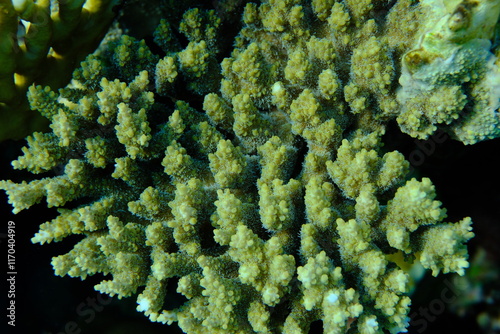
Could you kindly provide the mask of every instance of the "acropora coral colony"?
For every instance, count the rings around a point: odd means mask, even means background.
[[[71,83],[57,92],[42,86],[29,86],[28,97],[31,107],[50,120],[52,132],[29,135],[21,157],[11,163],[15,169],[25,169],[42,177],[29,182],[0,181],[16,213],[45,199],[49,207],[59,207],[59,216],[43,224],[31,241],[37,243],[57,242],[74,233],[83,237],[69,253],[52,258],[56,275],[82,278],[100,273],[113,277],[94,286],[97,291],[121,298],[137,294],[137,308],[155,322],[177,323],[187,333],[307,333],[312,322],[322,320],[324,333],[399,333],[408,329],[410,298],[409,262],[431,270],[433,275],[452,272],[462,275],[468,266],[466,243],[473,236],[470,217],[449,223],[430,179],[408,179],[409,164],[400,152],[384,150],[382,140],[388,121],[396,119],[402,131],[416,138],[426,138],[438,129],[467,144],[500,136],[499,116],[500,76],[496,36],[500,5],[498,0],[410,0],[388,1],[356,0],[268,0],[259,4],[247,3],[242,14],[243,27],[234,40],[232,53],[220,63],[221,21],[215,11],[195,8],[186,11],[178,27],[162,19],[150,45],[115,30],[75,71]],[[179,308],[168,309],[167,285],[173,278],[186,301]]]

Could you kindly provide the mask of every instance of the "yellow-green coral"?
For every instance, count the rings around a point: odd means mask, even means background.
[[[447,217],[430,179],[408,179],[409,164],[400,152],[383,150],[383,138],[388,120],[398,117],[401,127],[418,124],[415,134],[431,134],[437,124],[464,128],[461,112],[471,96],[492,97],[496,73],[486,71],[493,56],[483,34],[455,47],[454,60],[464,60],[456,73],[429,63],[407,65],[426,30],[431,0],[417,4],[404,0],[391,4],[373,1],[269,0],[259,5],[248,3],[243,12],[243,26],[228,57],[218,63],[220,21],[213,11],[192,9],[185,13],[178,30],[188,38],[184,46],[173,41],[173,29],[163,20],[153,38],[160,51],[153,52],[146,43],[125,35],[110,40],[99,53],[89,56],[75,72],[71,84],[57,92],[34,85],[27,96],[32,106],[51,121],[52,133],[35,133],[12,166],[38,174],[65,166],[63,174],[27,182],[0,181],[16,213],[46,199],[48,206],[59,207],[59,216],[42,225],[32,241],[40,243],[58,241],[74,233],[84,237],[69,253],[55,257],[52,263],[57,275],[83,278],[99,273],[112,277],[96,285],[96,290],[123,298],[137,293],[137,308],[155,322],[176,323],[187,333],[308,333],[311,323],[321,319],[325,333],[344,333],[349,330],[364,334],[405,331],[409,324],[410,278],[403,260],[419,263],[436,275],[442,271],[463,274],[468,265],[465,244],[472,236],[470,217],[455,223],[442,222]],[[408,90],[420,70],[436,74],[425,78],[431,87],[421,99]],[[177,308],[164,309],[164,300],[174,298],[166,286],[177,280],[177,292],[186,298]],[[472,107],[480,115],[489,107],[478,97]],[[466,5],[445,1],[447,10]],[[396,27],[408,24],[417,29],[399,31]],[[414,113],[424,105],[426,119]],[[461,23],[454,19],[452,28],[459,32]],[[467,56],[480,45],[476,58]],[[65,204],[80,199],[77,208]],[[463,42],[452,38],[447,46]],[[443,102],[435,95],[450,97]]]
[[[441,126],[466,145],[500,136],[500,118],[498,109],[500,96],[500,74],[491,41],[500,13],[500,5],[497,1],[487,0],[476,1],[466,0],[462,1],[452,0],[425,0],[421,5],[427,17],[422,23],[422,34],[411,49],[404,54],[402,60],[402,74],[399,81],[401,85],[397,97],[402,106],[398,121],[402,130],[415,137],[426,138],[436,130],[437,126]],[[471,105],[468,109],[466,103]]]
[[[21,137],[40,127],[44,122],[43,118],[29,110],[25,96],[27,88],[34,83],[48,85],[56,89],[67,84],[74,69],[87,55],[95,50],[115,16],[113,9],[120,1],[114,0],[71,0],[67,1],[35,0],[1,0],[0,5],[0,61],[2,65],[0,71],[0,140]]]

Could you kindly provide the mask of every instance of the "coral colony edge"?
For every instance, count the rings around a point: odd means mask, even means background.
[[[429,269],[434,277],[442,273],[463,273],[469,265],[466,244],[473,236],[471,217],[449,222],[431,179],[410,177],[410,164],[400,152],[385,149],[383,139],[390,121],[396,122],[402,132],[422,140],[441,130],[467,146],[500,136],[499,115],[500,79],[497,36],[500,2],[495,0],[410,0],[388,1],[358,0],[268,0],[257,4],[241,0],[241,28],[232,41],[231,52],[225,52],[224,13],[233,10],[230,1],[222,1],[217,11],[195,6],[185,11],[180,21],[161,19],[148,44],[112,27],[99,47],[76,68],[68,85],[60,89],[34,84],[26,88],[28,105],[50,121],[50,129],[27,136],[27,145],[12,166],[36,175],[29,182],[0,181],[16,214],[41,202],[58,209],[58,216],[42,224],[31,242],[40,244],[58,242],[74,234],[80,237],[70,252],[53,257],[52,266],[57,276],[86,277],[108,275],[94,289],[109,296],[136,298],[137,309],[154,322],[175,323],[186,333],[308,333],[312,323],[321,320],[324,333],[398,333],[408,331],[412,279],[410,266]],[[11,10],[30,22],[29,12],[43,1],[17,0]],[[164,307],[171,296],[167,286],[173,282],[185,301],[176,308]],[[0,71],[0,80],[10,75]]]

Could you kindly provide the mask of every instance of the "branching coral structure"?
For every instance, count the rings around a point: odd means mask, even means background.
[[[187,333],[308,333],[311,323],[321,319],[325,333],[395,333],[407,331],[411,277],[400,260],[418,263],[435,274],[453,272],[462,275],[468,266],[466,243],[473,236],[470,217],[449,223],[430,179],[408,179],[409,164],[400,152],[384,150],[382,139],[387,121],[396,117],[406,127],[416,98],[407,91],[406,83],[436,65],[432,62],[416,63],[416,47],[427,29],[421,26],[430,6],[401,0],[392,5],[368,0],[314,0],[307,3],[296,0],[271,0],[260,5],[247,4],[243,14],[244,25],[235,41],[233,53],[218,64],[220,21],[213,11],[187,10],[179,28],[188,41],[183,48],[166,20],[161,22],[153,37],[162,54],[153,53],[146,43],[125,35],[107,39],[107,49],[88,57],[74,73],[72,83],[57,93],[41,86],[31,86],[28,95],[31,106],[50,120],[52,132],[33,134],[13,166],[43,176],[31,182],[0,181],[16,213],[45,199],[49,207],[59,207],[59,216],[43,224],[31,241],[38,243],[57,242],[74,233],[83,237],[69,253],[55,257],[52,262],[56,274],[82,278],[100,273],[113,277],[96,285],[98,291],[121,298],[137,294],[137,308],[155,322],[176,323]],[[460,95],[475,96],[473,87],[497,80],[485,71],[466,85],[464,75],[444,71],[439,75],[457,80],[452,84],[436,84],[434,89],[449,92],[450,99],[441,101],[445,108]],[[449,51],[455,55],[477,46],[484,52],[463,66],[463,73],[492,65],[493,54],[482,41],[489,36],[476,36],[468,46]],[[177,308],[168,308],[167,285],[175,282],[185,302]],[[468,10],[483,1],[447,1],[444,8],[453,12],[459,5]],[[463,124],[444,121],[437,118],[432,124]],[[475,113],[481,114],[482,102],[478,100]],[[49,171],[60,171],[55,177],[43,175]],[[404,72],[411,58],[413,67]],[[495,109],[484,110],[495,117]]]

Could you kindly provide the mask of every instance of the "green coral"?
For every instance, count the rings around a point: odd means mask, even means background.
[[[477,1],[435,0],[422,1],[422,6],[428,17],[422,22],[425,30],[417,44],[403,56],[403,70],[400,80],[401,87],[397,97],[403,108],[397,119],[402,130],[414,137],[425,139],[440,126],[457,139],[467,144],[473,144],[482,140],[500,137],[500,114],[498,110],[500,106],[500,74],[491,42],[500,13],[500,3],[488,0]]]
[[[99,273],[112,277],[95,286],[98,291],[123,298],[137,293],[137,308],[153,321],[178,324],[187,333],[307,333],[313,321],[322,320],[326,333],[343,333],[349,330],[361,333],[403,332],[408,326],[410,279],[406,263],[416,262],[434,274],[453,272],[463,275],[468,265],[465,243],[473,236],[470,217],[456,223],[444,222],[447,213],[436,198],[436,190],[429,179],[409,179],[409,164],[399,151],[384,152],[382,140],[388,121],[397,117],[402,127],[419,121],[415,135],[431,134],[436,123],[463,127],[452,122],[472,96],[493,96],[489,83],[496,77],[486,70],[493,56],[484,46],[474,57],[466,57],[486,36],[475,37],[451,51],[464,64],[457,72],[430,63],[417,67],[413,75],[435,70],[426,83],[433,86],[422,99],[408,93],[406,66],[414,47],[426,30],[423,18],[415,24],[415,19],[428,14],[430,0],[417,5],[408,0],[402,0],[393,5],[372,1],[328,1],[270,0],[259,5],[248,3],[243,12],[243,28],[237,36],[230,56],[217,63],[222,47],[219,29],[222,23],[214,11],[191,9],[185,13],[178,29],[188,39],[183,47],[167,21],[161,21],[154,35],[155,53],[145,42],[126,35],[108,37],[100,52],[89,56],[74,73],[72,82],[58,93],[40,86],[31,86],[27,95],[32,107],[51,121],[52,133],[34,133],[13,166],[37,174],[64,167],[64,173],[27,182],[0,181],[16,213],[45,199],[48,206],[59,207],[59,216],[42,225],[31,241],[39,243],[57,241],[76,233],[84,237],[69,253],[55,257],[52,264],[57,275],[83,278]],[[171,298],[166,285],[177,278],[177,292],[187,300],[175,309],[164,309],[164,300]],[[482,99],[472,104],[478,114],[488,114]],[[413,108],[429,107],[426,118],[415,117]],[[65,204],[80,199],[77,208],[68,208]],[[476,69],[479,77],[466,79]],[[448,9],[463,5],[446,3]],[[435,95],[450,97],[441,102]],[[406,24],[414,28],[395,29]]]
[[[70,0],[66,1],[44,0],[0,0],[0,60],[2,64],[0,71],[0,141],[10,138],[21,138],[46,124],[46,120],[30,110],[25,97],[28,87],[34,83],[49,86],[56,89],[66,85],[71,78],[71,74],[79,62],[96,49],[115,16],[113,9],[120,1],[114,0]]]

